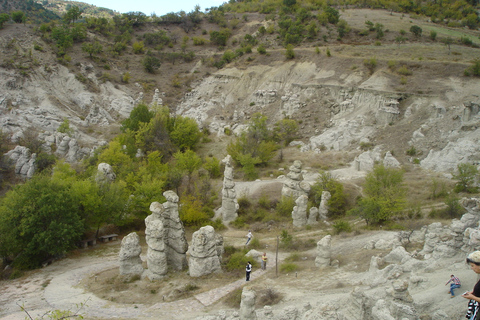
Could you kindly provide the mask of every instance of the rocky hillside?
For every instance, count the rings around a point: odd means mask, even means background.
[[[184,24],[143,23],[134,29],[131,42],[147,41],[145,35],[157,32],[171,37],[168,46],[147,47],[137,54],[130,47],[118,54],[111,50],[116,44],[111,33],[103,35],[100,29],[87,28],[84,43],[100,43],[103,49],[91,56],[76,42],[63,57],[49,35],[38,30],[33,25],[7,24],[0,31],[0,47],[2,54],[0,75],[0,130],[9,135],[14,145],[27,132],[37,132],[46,149],[77,162],[118,133],[118,125],[138,102],[168,105],[172,112],[193,117],[212,133],[212,148],[225,138],[226,127],[238,134],[253,113],[260,112],[268,116],[270,123],[288,117],[297,120],[301,128],[301,137],[292,143],[307,154],[332,150],[341,151],[368,152],[357,159],[354,165],[359,170],[367,169],[389,150],[400,163],[417,162],[425,169],[448,172],[462,162],[478,163],[479,158],[479,77],[465,76],[478,54],[478,30],[452,29],[432,24],[425,19],[380,10],[346,9],[339,16],[347,21],[351,30],[343,38],[335,40],[328,27],[319,30],[318,40],[304,42],[293,49],[293,57],[286,58],[285,49],[272,34],[257,31],[276,23],[257,13],[247,14],[231,29],[233,33],[223,53],[208,38],[208,32],[220,30],[219,26],[205,19],[191,29]],[[224,57],[227,52],[235,51],[246,34],[259,39],[252,52],[226,61]],[[362,34],[366,19],[381,22],[386,31],[381,43],[374,34]],[[154,73],[145,72],[141,63],[156,50],[161,62],[160,68]],[[400,42],[397,37],[414,24],[424,29],[424,38],[407,34]],[[469,47],[457,41],[446,44],[440,38],[448,35],[474,39]],[[74,132],[71,138],[57,131],[66,118]],[[438,33],[438,39],[434,40],[425,35],[429,30]],[[206,43],[201,45],[191,44],[194,38],[203,38]],[[181,52],[192,52],[189,60]],[[265,52],[256,49],[260,42]],[[329,42],[321,33],[331,35]],[[217,69],[219,60],[224,66]]]

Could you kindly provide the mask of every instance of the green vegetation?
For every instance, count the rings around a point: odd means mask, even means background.
[[[329,173],[323,172],[319,181],[312,186],[309,197],[311,202],[313,202],[314,206],[318,207],[322,199],[322,195],[323,191],[328,191],[331,196],[327,203],[329,207],[328,218],[333,219],[340,217],[345,215],[346,209],[346,194],[345,196],[343,185],[338,181]]]
[[[478,175],[478,170],[476,166],[472,164],[466,163],[462,163],[457,166],[457,171],[452,178],[458,180],[453,191],[457,192],[461,192],[474,193],[478,192],[478,187],[474,186]]]
[[[385,167],[382,165],[378,165],[367,175],[364,187],[365,197],[360,198],[356,207],[349,211],[353,214],[365,219],[367,225],[374,224],[380,224],[390,220],[404,209],[406,192],[403,186],[403,172],[398,169]]]

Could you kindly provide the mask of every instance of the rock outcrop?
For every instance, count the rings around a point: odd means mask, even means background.
[[[230,155],[227,155],[222,161],[225,165],[223,185],[222,192],[222,205],[220,209],[221,210],[222,220],[224,223],[228,223],[234,220],[238,217],[238,213],[239,206],[237,201],[237,197],[235,189],[235,183],[233,179],[233,172],[232,159]]]
[[[6,153],[5,156],[14,166],[16,174],[21,176],[25,178],[32,178],[36,170],[36,153],[31,154],[30,150],[26,147],[20,146],[16,146],[14,149]]]
[[[256,293],[254,291],[244,287],[242,293],[241,297],[240,310],[240,319],[243,320],[256,320],[257,316],[255,310]]]
[[[318,268],[324,268],[330,266],[331,258],[331,235],[327,235],[319,241],[317,243],[317,249],[316,253],[315,266]]]
[[[307,223],[307,212],[308,198],[306,195],[302,195],[297,198],[295,202],[296,204],[293,209],[292,213],[293,225],[296,227],[302,227],[306,225]]]
[[[319,211],[319,219],[322,220],[327,220],[328,214],[328,210],[329,208],[328,203],[329,199],[330,201],[331,195],[329,191],[322,191],[321,200],[318,211]]]
[[[170,190],[163,193],[163,194],[167,200],[165,203],[161,204],[157,202],[152,203],[150,207],[151,211],[156,214],[163,223],[164,233],[165,252],[166,252],[169,267],[170,267],[176,270],[184,270],[187,266],[186,253],[188,249],[188,245],[185,234],[185,230],[182,222],[179,217],[178,204],[179,199],[177,194]]]
[[[189,256],[188,263],[190,276],[197,277],[214,273],[220,272],[221,270],[220,260],[218,248],[218,238],[213,227],[211,226],[206,226],[193,233],[192,237],[192,241],[188,251]]]
[[[302,168],[302,161],[296,160],[290,168],[290,172],[286,176],[282,190],[282,196],[288,196],[296,199],[302,195],[307,196],[309,191],[310,191],[311,187],[308,183],[303,181]]]
[[[140,256],[142,249],[140,243],[140,239],[136,232],[132,232],[126,236],[122,239],[121,246],[119,254],[119,258],[120,266],[119,271],[120,275],[130,275],[134,276],[136,275],[141,276],[144,270]]]
[[[97,182],[97,183],[112,182],[116,179],[116,175],[113,170],[113,169],[109,164],[105,163],[100,163],[97,169],[97,173],[95,178]]]
[[[161,279],[166,275],[168,270],[167,257],[165,242],[165,231],[161,216],[164,210],[164,208],[157,202],[153,202],[150,207],[152,214],[145,219],[146,229],[145,228],[146,241],[148,246],[147,253],[147,268],[145,275],[151,280],[156,280]]]

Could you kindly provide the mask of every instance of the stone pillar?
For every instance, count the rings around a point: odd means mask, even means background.
[[[315,260],[315,266],[321,268],[327,267],[330,265],[331,257],[331,235],[327,235],[319,241],[317,243],[317,256]]]
[[[240,308],[240,319],[243,320],[256,320],[257,318],[255,310],[255,306],[256,296],[255,292],[244,287],[242,292]]]
[[[146,276],[151,280],[157,280],[163,278],[167,273],[168,269],[164,238],[165,238],[165,233],[164,226],[159,215],[159,210],[152,210],[152,207],[159,202],[151,204],[150,209],[153,213],[145,219],[146,228],[145,232],[146,236],[146,241],[148,246],[147,253],[147,265],[148,269],[146,272]]]
[[[193,277],[197,277],[221,271],[220,259],[217,250],[217,239],[215,231],[212,226],[206,226],[193,233],[191,245],[188,251],[189,255],[188,266],[189,264],[189,274]]]
[[[120,266],[119,271],[120,275],[142,275],[144,270],[140,256],[142,250],[139,237],[136,232],[132,232],[122,239],[119,255]]]
[[[163,193],[163,194],[167,200],[163,205],[164,210],[161,217],[165,230],[165,238],[166,252],[169,266],[177,270],[184,270],[187,266],[186,253],[188,249],[188,245],[185,234],[185,230],[182,222],[179,217],[178,206],[179,196],[174,192],[170,190]]]
[[[286,176],[282,190],[282,196],[288,196],[296,199],[297,198],[302,195],[308,195],[311,187],[308,183],[303,181],[302,168],[302,161],[296,160],[290,168],[290,172]]]
[[[321,201],[319,207],[319,220],[326,220],[328,215],[328,201],[330,200],[331,196],[331,195],[328,191],[324,191],[322,192]]]
[[[222,205],[221,209],[222,215],[222,220],[224,223],[228,223],[234,220],[238,217],[238,210],[239,206],[237,201],[235,187],[235,183],[233,179],[233,169],[231,156],[227,155],[222,161],[225,165],[224,178],[223,182],[222,195]]]
[[[307,221],[307,208],[308,198],[306,195],[302,195],[298,197],[296,201],[295,201],[297,205],[293,208],[292,216],[293,220],[293,225],[296,227],[302,227],[306,225]]]
[[[310,225],[316,224],[318,223],[317,220],[318,212],[319,212],[318,208],[314,207],[311,207],[309,212],[307,224]]]

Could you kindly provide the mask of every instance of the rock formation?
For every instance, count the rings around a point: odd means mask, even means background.
[[[328,214],[328,210],[329,208],[328,203],[329,199],[330,201],[331,195],[329,191],[322,191],[321,201],[319,207],[319,220],[327,220]]]
[[[322,268],[330,266],[331,258],[331,235],[327,235],[319,241],[317,243],[317,249],[315,262],[315,266],[319,268]]]
[[[119,255],[120,266],[119,271],[120,275],[142,275],[144,270],[140,256],[142,250],[139,237],[134,231],[123,238],[121,244]]]
[[[99,163],[96,176],[95,180],[96,178],[97,183],[107,182],[111,182],[115,180],[116,179],[116,175],[113,170],[113,169],[109,164],[105,163]]]
[[[178,204],[179,199],[177,194],[170,190],[163,193],[163,194],[167,201],[161,205],[159,203],[152,203],[150,210],[153,212],[161,211],[158,214],[163,223],[165,231],[164,235],[164,239],[166,247],[166,251],[169,267],[170,267],[176,270],[182,270],[187,267],[186,253],[188,249],[188,245],[185,234],[185,230],[182,222],[179,217]],[[160,210],[160,206],[164,207]]]
[[[257,316],[255,312],[255,308],[256,294],[253,290],[250,290],[244,286],[241,297],[240,312],[240,319],[243,320],[256,320]]]
[[[319,211],[319,209],[315,207],[311,207],[309,213],[307,223],[307,225],[313,225],[318,223],[317,219]]]
[[[221,270],[220,260],[217,249],[217,237],[214,228],[211,226],[206,226],[193,233],[191,244],[188,251],[189,255],[188,263],[190,276],[197,277],[213,273],[220,272]]]
[[[224,178],[223,182],[222,195],[222,204],[221,208],[222,220],[225,224],[234,220],[238,217],[237,211],[239,207],[236,196],[235,185],[233,178],[233,172],[232,159],[230,155],[227,155],[222,161],[225,165]]]
[[[31,154],[29,148],[22,146],[16,146],[14,149],[6,153],[5,155],[14,165],[16,174],[21,176],[25,178],[32,178],[36,170],[36,154]]]
[[[147,254],[147,264],[148,270],[146,270],[146,276],[151,280],[157,280],[162,278],[166,275],[168,270],[167,257],[165,243],[165,231],[161,216],[164,210],[163,206],[157,202],[153,202],[150,207],[152,214],[145,219],[146,228],[145,232],[147,245],[148,245]]]
[[[307,195],[311,187],[308,183],[303,181],[302,168],[302,164],[300,160],[296,160],[290,168],[290,172],[287,175],[282,188],[282,196],[288,196],[296,199],[302,195]]]
[[[305,195],[300,195],[295,202],[296,204],[293,209],[292,213],[293,225],[296,227],[302,227],[306,225],[307,223],[307,211],[308,197]]]

